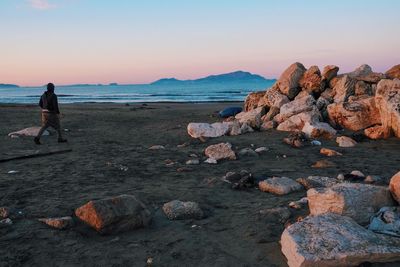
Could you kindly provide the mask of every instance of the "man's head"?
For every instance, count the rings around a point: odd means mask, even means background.
[[[55,87],[53,83],[48,83],[47,86],[47,91],[53,93],[54,93],[54,91]]]

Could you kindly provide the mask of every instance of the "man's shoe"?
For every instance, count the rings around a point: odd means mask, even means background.
[[[67,141],[67,139],[65,139],[59,138],[58,141],[58,143],[66,143]]]
[[[35,144],[37,145],[41,145],[40,139],[36,137],[34,139]]]

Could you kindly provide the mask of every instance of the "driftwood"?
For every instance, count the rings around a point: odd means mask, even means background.
[[[40,152],[32,154],[28,154],[17,156],[1,159],[0,158],[0,163],[16,160],[26,159],[31,158],[41,157],[58,154],[69,153],[67,152],[72,152],[72,149],[65,149],[63,150],[52,151],[46,152]]]

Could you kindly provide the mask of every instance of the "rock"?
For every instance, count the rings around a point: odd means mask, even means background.
[[[263,101],[266,105],[267,106],[271,108],[274,107],[279,108],[283,105],[290,102],[290,101],[287,96],[281,93],[277,85],[275,84],[274,86],[267,90],[264,96]]]
[[[306,71],[305,71],[302,77],[299,82],[300,87],[305,91],[309,93],[320,93],[323,91],[324,87],[322,80],[321,73],[318,67],[319,66],[312,66]]]
[[[296,179],[297,182],[304,186],[307,190],[312,188],[325,187],[330,187],[341,182],[337,180],[338,179],[328,177],[318,176],[309,176],[306,178],[300,178]]]
[[[257,108],[260,100],[263,98],[266,93],[266,91],[260,91],[256,92],[253,92],[247,95],[244,106],[244,111],[247,112],[249,111]]]
[[[277,130],[282,131],[302,131],[306,123],[314,124],[318,123],[321,119],[321,114],[315,106],[314,107],[311,111],[303,112],[299,114],[292,116],[284,121],[278,125]]]
[[[272,177],[260,182],[259,183],[259,189],[264,192],[267,192],[279,195],[285,195],[294,192],[302,190],[302,186],[298,183],[289,178],[285,177]]]
[[[241,134],[249,133],[254,132],[253,128],[248,125],[247,123],[243,123],[241,126],[240,130]]]
[[[271,107],[269,111],[261,118],[262,122],[267,122],[273,120],[274,116],[275,117],[278,113],[279,115],[280,109],[276,107]]]
[[[330,103],[331,102],[327,99],[321,96],[317,99],[316,105],[318,109],[318,110],[322,111],[320,110],[326,110],[328,106]]]
[[[261,107],[254,109],[247,112],[242,112],[237,114],[235,117],[239,122],[243,124],[244,123],[248,124],[250,127],[258,129],[260,127],[261,123],[261,117],[265,114],[265,110],[264,107]]]
[[[10,215],[10,210],[6,207],[0,207],[0,219],[4,219],[9,217]]]
[[[339,78],[333,89],[335,93],[334,100],[335,103],[346,102],[350,96],[354,95],[355,90],[355,86],[356,80],[347,75],[342,76],[344,77]]]
[[[199,165],[200,163],[199,159],[191,159],[186,161],[186,165]]]
[[[396,65],[392,67],[392,68],[385,72],[386,77],[389,79],[400,79],[400,64],[398,65]]]
[[[339,147],[353,147],[358,143],[349,137],[345,136],[341,136],[336,138],[336,142],[338,143]]]
[[[241,126],[239,122],[235,118],[235,120],[228,122],[227,121],[228,128],[229,126],[228,135],[232,136],[236,136],[242,134]]]
[[[258,153],[253,150],[254,149],[248,148],[245,148],[241,149],[238,153],[239,156],[243,157],[247,156],[254,157],[258,157]]]
[[[14,132],[9,133],[8,136],[13,138],[18,137],[24,137],[22,136],[29,137],[36,137],[38,134],[41,128],[42,127],[38,127],[34,126],[35,127],[31,127],[27,128]],[[50,135],[49,131],[45,130],[43,133],[44,136],[46,136]]]
[[[291,213],[289,209],[286,207],[279,207],[275,208],[263,209],[259,211],[259,215],[266,219],[266,222],[275,222],[284,223],[291,217]]]
[[[335,167],[336,165],[335,163],[328,160],[320,160],[316,162],[310,167],[315,168],[328,168]]]
[[[329,213],[324,215],[314,216],[309,216],[303,220],[292,225],[285,229],[281,237],[282,252],[288,260],[288,266],[293,267],[336,266],[357,266],[364,262],[387,262],[400,260],[400,240],[392,237],[376,234],[362,227],[349,217],[341,216],[335,214]]]
[[[330,121],[332,125],[340,126],[347,129],[354,131],[359,131],[379,123],[381,122],[381,118],[380,113],[375,101],[375,97],[368,97],[355,100],[351,102],[347,102],[335,103],[328,105],[327,109]]]
[[[371,96],[373,95],[372,90],[372,86],[363,81],[357,81],[355,85],[355,96],[362,96],[364,95]]]
[[[208,146],[205,150],[205,154],[208,158],[212,158],[218,161],[218,160],[225,159],[235,160],[236,158],[235,152],[231,149],[232,145],[229,143],[218,143],[220,144],[212,145]]]
[[[297,201],[293,201],[289,203],[289,207],[295,209],[300,209],[307,205],[308,203],[308,199],[305,197],[301,198],[301,199]]]
[[[300,91],[299,82],[306,70],[306,68],[300,63],[296,62],[287,68],[281,75],[277,82],[278,87],[282,94],[286,95],[290,99],[294,99],[298,92]]]
[[[0,220],[0,229],[3,228],[5,228],[10,226],[14,223],[13,222],[10,218],[8,218]]]
[[[295,132],[290,134],[289,135],[289,136],[283,139],[283,142],[295,148],[299,148],[304,146],[303,145],[307,140],[307,138],[304,133],[299,132]]]
[[[334,150],[326,148],[321,148],[320,153],[324,155],[329,157],[336,156],[341,156],[344,155]]]
[[[233,117],[237,114],[243,111],[241,107],[228,107],[222,110],[218,113],[219,117],[224,118],[228,118]]]
[[[161,145],[154,145],[150,147],[149,146],[149,150],[165,150],[165,147]]]
[[[309,143],[313,146],[320,146],[323,144],[319,141],[317,140],[313,140]]]
[[[266,121],[268,122],[263,122],[261,126],[260,127],[260,131],[265,131],[276,128],[277,127],[277,123],[274,121]]]
[[[254,150],[256,151],[254,152],[259,153],[263,153],[268,151],[270,150],[266,147],[260,147]]]
[[[371,127],[364,130],[364,135],[373,140],[385,138],[385,130],[382,125],[378,125]]]
[[[80,219],[102,234],[109,234],[123,232],[147,226],[151,220],[151,215],[144,204],[131,195],[119,195],[121,196],[107,198],[98,200],[93,200],[75,210],[75,215]]]
[[[365,183],[372,184],[382,184],[384,183],[384,179],[380,176],[374,175],[368,175],[364,180]]]
[[[219,137],[225,135],[229,132],[230,128],[229,127],[229,123],[224,122],[220,123],[218,122],[213,124],[205,123],[189,123],[187,127],[187,131],[190,136],[194,138],[209,137]]]
[[[374,232],[388,235],[398,237],[400,237],[400,213],[398,207],[384,207],[380,209],[378,213],[373,216],[369,225],[368,226],[368,230],[374,231]]]
[[[302,132],[305,133],[308,138],[321,138],[332,139],[336,134],[336,130],[331,127],[328,123],[320,122],[315,122],[311,125],[310,122],[305,122],[305,123],[302,129]]]
[[[363,65],[362,65],[352,72],[345,74],[359,81],[364,81],[370,83],[376,83],[385,78],[385,75],[381,73],[377,73],[373,72],[371,67],[369,65],[365,64]]]
[[[310,94],[312,97],[312,94],[306,91],[300,91],[294,99],[295,100],[305,97],[309,96]]]
[[[331,212],[350,217],[360,224],[366,224],[369,222],[369,218],[383,206],[393,206],[394,202],[387,187],[355,183],[340,183],[327,188],[314,188],[307,191],[307,196],[309,201],[310,215],[316,215]]]
[[[353,175],[363,178],[365,178],[365,176],[362,172],[357,170],[354,170],[349,174]]]
[[[255,180],[251,173],[245,170],[243,170],[239,172],[228,172],[222,179],[223,181],[231,184],[232,185],[232,189],[239,189],[250,188],[255,186]]]
[[[217,160],[216,160],[212,158],[209,158],[205,160],[204,163],[213,164],[217,164]]]
[[[383,135],[385,139],[393,134],[400,139],[400,79],[391,80],[385,79],[378,82],[375,98],[376,104],[379,109],[380,113],[383,130]]]
[[[168,219],[173,220],[197,219],[201,219],[204,218],[204,214],[202,210],[196,202],[183,202],[179,200],[173,200],[163,205],[163,210]]]
[[[336,77],[339,70],[339,67],[338,67],[334,65],[328,65],[324,67],[322,74],[322,79],[328,81],[328,82],[335,77]]]
[[[314,98],[310,95],[307,96],[299,99],[298,99],[283,105],[280,109],[278,124],[286,120],[292,116],[298,114],[309,111],[312,111],[315,106],[316,102]]]
[[[69,228],[73,226],[74,224],[72,217],[68,216],[64,217],[54,218],[46,218],[38,219],[39,221],[44,223],[53,228],[61,230]]]
[[[389,185],[390,191],[394,199],[399,203],[400,203],[400,172],[398,172],[390,179],[390,183]]]

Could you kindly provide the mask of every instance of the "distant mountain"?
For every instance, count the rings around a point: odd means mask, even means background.
[[[175,78],[168,78],[160,79],[150,84],[155,85],[171,85],[187,83],[193,84],[198,83],[221,83],[234,82],[238,83],[251,82],[258,82],[269,81],[263,77],[259,75],[253,74],[249,72],[239,71],[229,73],[217,75],[211,75],[203,78],[191,80],[179,80]]]
[[[13,84],[1,84],[0,82],[0,88],[17,88],[20,86]]]

